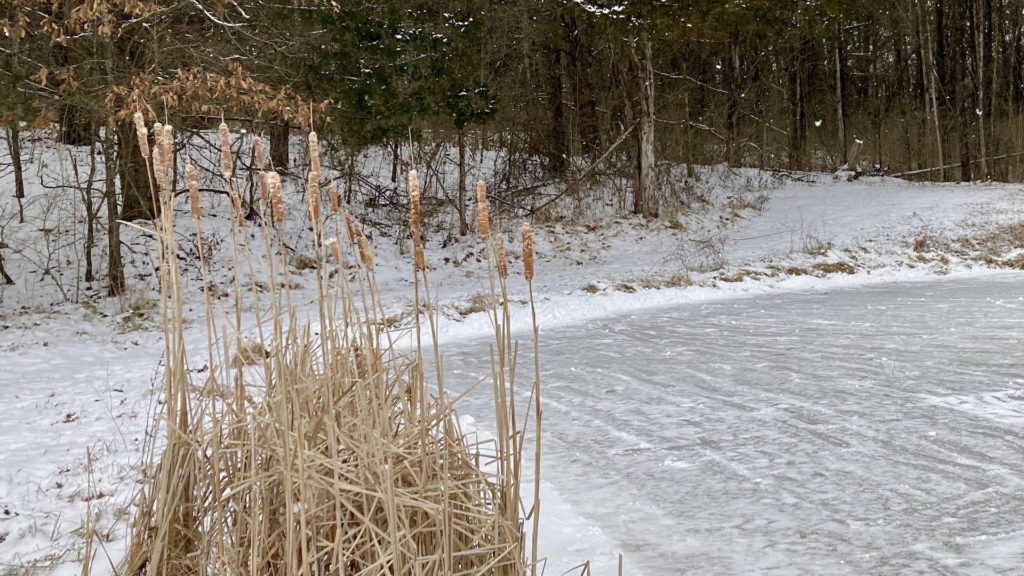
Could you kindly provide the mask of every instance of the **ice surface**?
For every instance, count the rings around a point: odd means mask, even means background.
[[[546,478],[577,513],[594,522],[646,576],[686,574],[1021,574],[1024,566],[1024,398],[1022,328],[1024,321],[1023,274],[879,285],[829,291],[795,292],[675,306],[543,332]],[[488,374],[477,345],[462,343],[445,354],[449,388]],[[486,425],[490,390],[479,389],[459,407]]]

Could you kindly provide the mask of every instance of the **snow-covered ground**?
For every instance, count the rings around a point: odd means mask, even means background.
[[[586,559],[595,560],[595,574],[614,574],[618,551],[625,554],[627,574],[709,573],[994,573],[1024,559],[1012,541],[1011,519],[1022,505],[1007,494],[1023,471],[1009,461],[1020,436],[999,422],[1007,412],[964,428],[965,418],[1018,401],[1013,379],[1016,277],[999,270],[1019,255],[1011,226],[1024,221],[1024,194],[1009,185],[934,185],[870,178],[848,183],[818,174],[788,181],[745,171],[710,170],[700,186],[703,208],[661,220],[568,218],[537,223],[538,292],[547,403],[542,553],[550,557],[547,574],[560,574]],[[116,302],[97,297],[103,285],[80,280],[81,214],[76,199],[32,189],[27,223],[18,225],[7,197],[0,202],[7,269],[19,283],[0,291],[0,573],[41,566],[41,573],[75,574],[85,516],[106,535],[102,550],[115,560],[123,547],[124,521],[162,359],[153,311],[151,241],[126,228],[131,296]],[[473,296],[487,291],[479,241],[442,234],[447,216],[437,218],[427,248],[438,305],[449,386],[472,381],[487,345],[474,341],[491,330],[486,314],[474,313]],[[410,322],[410,263],[398,229],[373,228],[381,290],[399,325]],[[229,273],[228,203],[220,196],[205,199],[204,236],[216,242],[214,278],[223,283]],[[189,336],[200,358],[205,344],[201,318],[201,280],[186,241],[191,228],[184,202],[180,206],[186,292],[196,299]],[[34,175],[67,182],[66,163],[35,147]],[[511,281],[515,329],[530,325],[523,283]],[[308,232],[298,217],[284,231],[289,245],[309,252]],[[312,298],[313,272],[294,270],[296,304]],[[487,411],[471,397],[461,411],[487,430]],[[989,508],[1006,510],[1006,523],[993,521]],[[295,193],[293,214],[303,215],[302,196]],[[518,222],[510,218],[496,227],[511,232]]]

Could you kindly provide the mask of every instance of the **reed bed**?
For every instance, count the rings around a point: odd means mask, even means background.
[[[261,145],[254,146],[261,204],[256,212],[264,246],[249,246],[252,235],[237,233],[246,225],[244,208],[233,185],[234,169],[228,126],[220,124],[221,170],[231,200],[235,266],[235,309],[225,311],[206,293],[209,369],[201,373],[188,370],[176,242],[187,232],[176,231],[171,178],[171,126],[154,127],[152,190],[161,215],[152,232],[158,244],[165,351],[162,412],[156,420],[135,506],[129,551],[119,572],[128,575],[167,576],[200,575],[513,575],[536,574],[540,455],[540,371],[536,362],[528,407],[519,415],[515,400],[517,347],[510,334],[507,285],[510,281],[504,241],[493,238],[483,182],[477,186],[481,239],[487,245],[494,338],[490,350],[497,435],[492,446],[481,446],[461,431],[445,387],[421,234],[418,177],[410,172],[410,227],[414,249],[411,264],[417,308],[413,350],[400,353],[386,330],[375,278],[372,247],[352,214],[342,215],[347,238],[340,238],[341,207],[332,186],[326,204],[321,199],[319,148],[315,133],[308,138],[313,166],[305,182],[310,200],[306,213],[286,215],[279,175],[266,167]],[[317,257],[317,323],[302,321],[290,295],[288,252],[278,232],[285,217],[311,218]],[[270,262],[269,301],[259,303],[258,340],[243,339],[238,285],[259,249]],[[527,425],[535,432],[534,505],[524,511],[520,490]],[[185,174],[197,242],[203,216],[192,166]],[[139,113],[135,119],[144,155],[150,157],[146,120]],[[424,354],[432,354],[436,371],[424,373]],[[526,253],[527,281],[533,281],[532,254]],[[532,521],[534,538],[528,543],[523,526]],[[522,236],[529,247],[528,226]]]

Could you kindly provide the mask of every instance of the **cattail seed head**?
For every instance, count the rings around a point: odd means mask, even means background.
[[[319,173],[321,170],[321,166],[318,142],[318,138],[316,132],[310,132],[308,139],[308,144],[311,166],[311,171]]]
[[[135,116],[136,132],[140,151],[142,156],[148,160],[150,157],[150,151],[148,137],[148,130],[143,121],[141,112],[137,112]]]
[[[481,180],[477,180],[476,187],[477,211],[479,226],[479,232],[482,238],[486,240],[490,235],[490,221],[486,193],[486,184]]]
[[[275,172],[271,171],[265,173],[268,182],[271,199],[273,219],[275,223],[280,224],[284,223],[284,203],[280,175]]]
[[[265,156],[261,137],[256,136],[253,141],[253,146],[256,163],[256,169],[262,171],[265,167]]]
[[[524,268],[524,276],[527,282],[532,282],[534,275],[534,263],[533,240],[532,229],[529,223],[522,223],[521,230],[522,252]]]
[[[331,210],[333,214],[338,214],[340,211],[340,198],[336,189],[335,185],[332,183],[328,185],[327,193],[328,192]]]
[[[230,132],[226,123],[222,122],[219,127],[221,150],[221,167],[222,173],[225,179],[230,179],[233,172],[233,161],[230,146]]]
[[[269,181],[269,173],[265,171],[260,171],[258,174],[261,202],[264,207],[271,205],[271,195]]]
[[[144,116],[141,111],[136,111],[133,116],[133,121],[137,132],[145,129],[146,128]]]
[[[173,161],[173,130],[172,125],[168,124],[163,126],[163,136],[162,141],[164,161],[170,166]]]
[[[316,226],[320,219],[320,186],[319,182],[320,176],[319,172],[315,171],[311,171],[308,175],[307,184],[309,195],[309,206],[311,222]]]
[[[333,237],[325,241],[325,243],[329,248],[337,264],[340,266],[343,264],[342,257],[342,253],[340,248],[339,243],[336,237]]]
[[[367,271],[373,271],[374,267],[374,256],[368,240],[362,232],[357,230],[358,236],[357,241],[360,259]]]
[[[499,277],[506,280],[508,276],[508,262],[504,240],[504,234],[498,234],[495,239],[497,267]]]
[[[230,197],[233,213],[236,219],[238,226],[242,229],[245,225],[245,217],[240,196],[232,190],[230,193]]]
[[[414,263],[416,270],[420,271],[424,271],[426,270],[424,249],[423,249],[422,245],[416,245],[414,249]]]
[[[418,176],[416,170],[410,170],[408,177],[408,182],[410,198],[410,234],[412,238],[414,246],[418,247],[421,243],[421,237],[420,220],[421,216],[420,195]]]
[[[346,210],[343,215],[346,225],[347,232],[350,242],[356,245],[358,236],[357,233],[357,228],[355,224],[354,220],[350,212]]]
[[[190,163],[186,165],[186,175],[192,214],[193,218],[197,220],[201,220],[202,214],[199,193],[198,183],[196,171],[193,165]]]

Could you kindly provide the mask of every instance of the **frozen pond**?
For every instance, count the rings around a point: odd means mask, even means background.
[[[827,292],[791,293],[684,306],[544,332],[545,476],[580,515],[598,526],[646,576],[689,574],[958,574],[1022,574],[1024,561],[1024,275],[1000,275],[991,277],[893,284]],[[445,349],[451,384],[468,373],[483,375],[478,345]],[[479,391],[460,408],[486,422],[488,389]]]

